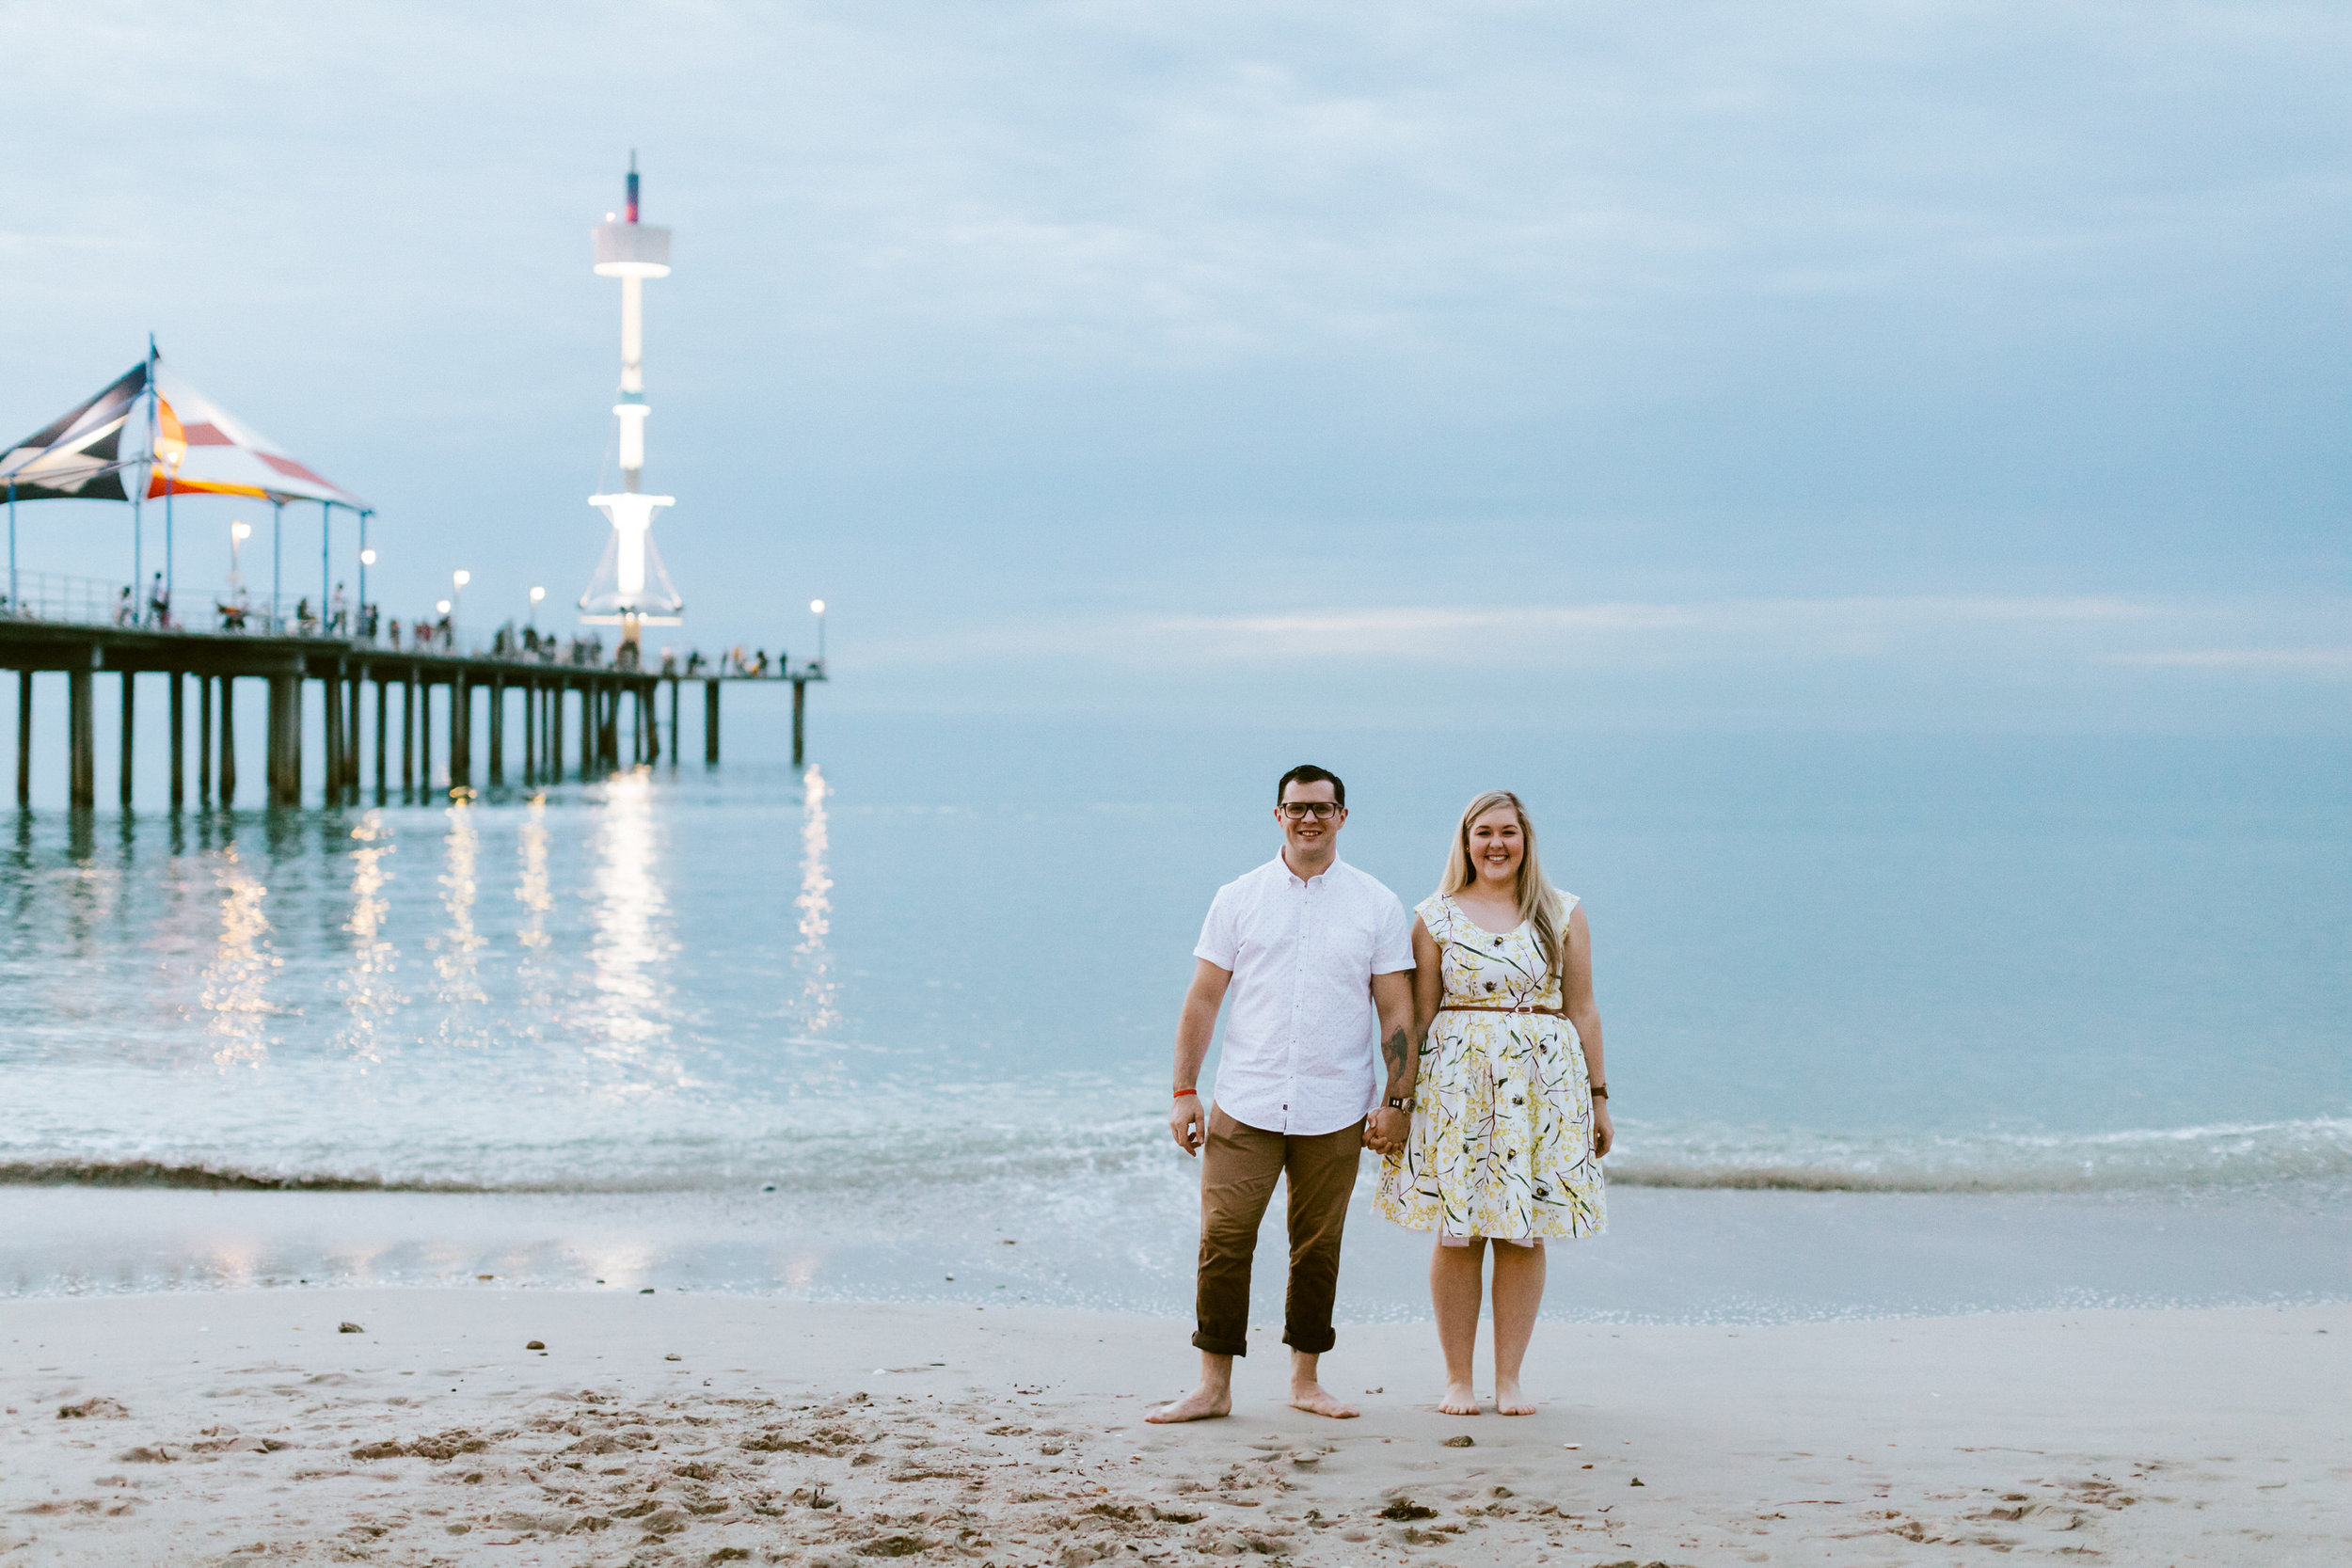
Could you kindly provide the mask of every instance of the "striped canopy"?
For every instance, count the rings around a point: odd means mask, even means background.
[[[19,500],[56,499],[128,499],[134,495],[208,494],[248,496],[273,500],[313,499],[364,510],[366,503],[235,419],[151,356],[110,385],[0,455],[0,485],[10,487]]]

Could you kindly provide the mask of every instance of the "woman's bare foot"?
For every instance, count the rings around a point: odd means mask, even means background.
[[[1360,1415],[1359,1409],[1342,1402],[1312,1380],[1302,1381],[1295,1377],[1290,1389],[1289,1403],[1294,1407],[1309,1413],[1335,1418],[1352,1418]]]
[[[1498,1413],[1504,1416],[1531,1416],[1537,1413],[1535,1402],[1524,1394],[1516,1379],[1505,1381],[1498,1377],[1496,1403]]]
[[[1147,1412],[1144,1418],[1147,1422],[1157,1424],[1176,1423],[1226,1417],[1231,1413],[1231,1390],[1204,1385],[1181,1400]]]
[[[1482,1413],[1482,1408],[1473,1387],[1469,1382],[1448,1382],[1445,1393],[1438,1408],[1443,1414],[1461,1416],[1475,1416]]]

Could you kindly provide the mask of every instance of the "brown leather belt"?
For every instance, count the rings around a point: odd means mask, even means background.
[[[1546,1007],[1531,1006],[1518,1006],[1466,1004],[1442,1004],[1437,1012],[1484,1012],[1516,1014],[1536,1014],[1548,1016],[1566,1017],[1565,1007]]]

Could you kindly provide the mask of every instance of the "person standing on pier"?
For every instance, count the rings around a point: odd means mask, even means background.
[[[1337,857],[1337,838],[1347,818],[1342,780],[1310,764],[1281,776],[1275,815],[1285,839],[1279,856],[1217,891],[1195,950],[1196,971],[1177,1026],[1170,1132],[1186,1153],[1203,1155],[1195,1345],[1201,1353],[1200,1384],[1186,1397],[1145,1416],[1159,1424],[1230,1415],[1232,1358],[1247,1354],[1251,1266],[1261,1220],[1278,1178],[1287,1179],[1290,1259],[1283,1339],[1292,1352],[1288,1403],[1312,1414],[1343,1418],[1359,1414],[1319,1385],[1318,1358],[1336,1342],[1331,1323],[1343,1231],[1363,1145],[1389,1149],[1406,1131],[1399,1080],[1407,1071],[1413,958],[1408,918],[1392,891]],[[1213,1104],[1204,1107],[1195,1085],[1229,989],[1233,997]],[[1383,1105],[1375,1063],[1387,1058],[1390,1103]]]

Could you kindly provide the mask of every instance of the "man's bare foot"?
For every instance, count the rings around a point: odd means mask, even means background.
[[[1231,1391],[1201,1386],[1179,1401],[1147,1412],[1144,1418],[1147,1422],[1157,1424],[1178,1423],[1226,1417],[1231,1413]]]
[[[1438,1408],[1443,1414],[1461,1416],[1477,1416],[1483,1411],[1472,1386],[1466,1382],[1449,1382],[1447,1385],[1445,1393]]]
[[[1505,1416],[1531,1416],[1537,1413],[1535,1402],[1523,1393],[1517,1380],[1505,1381],[1498,1378],[1496,1406],[1499,1414]]]
[[[1359,1416],[1359,1410],[1342,1402],[1315,1382],[1293,1381],[1288,1402],[1294,1407],[1309,1413],[1335,1418],[1351,1418]]]

